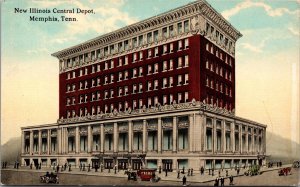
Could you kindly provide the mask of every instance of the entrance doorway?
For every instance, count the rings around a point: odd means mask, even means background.
[[[163,171],[167,170],[168,171],[172,172],[172,160],[168,160],[170,159],[166,160],[162,160],[163,166]]]
[[[114,167],[113,163],[113,159],[105,159],[104,162],[104,168],[107,169],[113,169],[113,165]]]
[[[142,168],[142,164],[141,160],[132,160],[132,169],[134,170],[138,170]]]

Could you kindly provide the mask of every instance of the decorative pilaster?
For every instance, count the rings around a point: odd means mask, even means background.
[[[118,129],[118,125],[115,121],[113,128],[113,146],[114,144],[113,149],[114,153],[118,152],[118,142],[119,136]]]
[[[242,135],[242,127],[243,126],[239,125],[239,149],[240,147],[239,152],[242,153],[243,152],[243,148]]]
[[[104,125],[102,122],[100,125],[100,152],[103,153],[104,151],[104,137],[105,139],[104,132]]]
[[[266,151],[266,128],[264,128],[263,131],[263,141],[262,139],[263,145],[263,152],[265,155]]]
[[[193,147],[192,144],[194,140],[194,135],[193,137],[194,131],[194,121],[193,114],[189,115],[189,121],[188,134],[189,138],[188,139],[189,147],[189,151],[191,152],[193,151]]]
[[[213,129],[212,135],[213,133],[212,137],[213,141],[213,148],[212,146],[213,150],[212,151],[213,153],[216,152],[217,148],[217,140],[216,125],[216,119],[214,116],[213,121],[213,126],[212,131]]]
[[[158,150],[158,153],[161,153],[162,149],[162,121],[160,116],[158,119],[158,127],[157,131],[158,137],[157,135],[158,139],[158,148],[157,146]]]
[[[88,125],[88,133],[87,131],[88,135],[88,140],[87,147],[88,145],[87,149],[88,153],[91,153],[92,148],[91,150],[92,146],[92,136],[91,125]]]
[[[49,128],[47,131],[47,154],[50,155],[50,154],[51,150],[50,152],[51,148],[51,131]]]
[[[145,120],[143,120],[143,153],[145,153],[147,149],[147,138],[146,140],[147,136],[147,121]]]
[[[75,133],[75,145],[76,143],[75,148],[75,152],[78,153],[79,153],[80,149],[80,141],[79,128],[80,127],[76,126]]]
[[[251,138],[252,136],[251,141],[251,149],[252,155],[256,150],[256,145],[254,143],[254,138],[255,140],[254,133],[254,128],[251,128]]]
[[[21,154],[23,155],[25,151],[24,152],[25,144],[25,133],[26,132],[22,131],[21,138]]]
[[[133,124],[131,120],[129,120],[128,123],[128,152],[131,153],[132,151],[132,145],[133,131]]]
[[[203,118],[203,124],[202,129],[203,127],[202,133],[203,131],[202,135],[202,139],[201,139],[203,143],[202,144],[202,151],[206,151],[207,149],[207,139],[206,134],[207,128],[206,130],[207,125],[206,118],[207,120],[206,116],[204,117]]]
[[[58,149],[57,153],[60,154],[61,154],[62,150],[62,138],[61,133],[62,135],[61,128],[58,128],[57,131],[57,139]]]
[[[222,120],[222,125],[221,130],[222,128],[221,135],[221,147],[222,145],[221,149],[222,147],[222,152],[225,153],[226,147],[226,142],[225,138],[226,128],[225,126],[226,124],[225,120]]]
[[[245,131],[245,140],[246,144],[245,148],[245,152],[248,153],[248,126],[246,126]]]
[[[38,153],[40,156],[42,152],[41,148],[42,150],[42,143],[41,130],[39,130],[38,133]]]
[[[230,144],[230,150],[233,152],[235,152],[235,123],[233,122],[231,123],[230,138],[230,142],[231,146]]]
[[[172,133],[173,138],[172,136],[173,140],[173,152],[176,152],[177,150],[177,134],[178,136],[177,129],[177,118],[175,115],[173,118],[173,129],[172,131],[173,135]],[[174,167],[173,167],[174,169],[176,168]]]

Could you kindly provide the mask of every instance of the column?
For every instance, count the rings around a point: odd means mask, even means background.
[[[87,149],[88,153],[91,153],[92,148],[91,150],[92,146],[92,132],[91,125],[88,125],[88,143],[87,144],[88,148]]]
[[[113,149],[114,153],[118,152],[118,140],[119,136],[118,131],[118,125],[115,121],[114,125],[113,130],[114,135],[113,133],[113,145],[114,143]]]
[[[105,139],[104,130],[104,125],[102,122],[100,125],[100,152],[103,153],[104,151],[104,137]]]
[[[172,167],[173,171],[177,172],[175,171],[178,169],[177,160],[178,159],[172,159]]]
[[[38,133],[38,152],[40,156],[42,152],[41,148],[42,150],[42,143],[41,130],[39,130]]]
[[[188,137],[189,143],[188,141],[189,145],[189,152],[192,152],[193,151],[193,147],[192,145],[194,138],[193,139],[194,127],[194,121],[193,114],[192,114],[190,115],[189,116],[189,124],[188,133],[189,139]]]
[[[241,148],[243,148],[242,144],[243,146],[242,137],[242,127],[239,123],[239,149],[240,147],[239,152],[242,153],[243,149]]]
[[[264,128],[263,131],[262,144],[263,142],[263,154],[267,153],[266,152],[266,128]]]
[[[130,119],[128,122],[128,152],[131,153],[132,151],[132,146],[133,132],[133,123]]]
[[[203,116],[200,114],[198,114],[194,113],[193,116],[194,121],[193,130],[194,128],[192,135],[193,135],[192,142],[192,150],[197,152],[201,152],[203,145]]]
[[[232,152],[235,152],[235,124],[233,121],[231,124],[230,139],[230,143],[231,143],[230,147]]]
[[[78,153],[79,153],[80,150],[79,145],[80,147],[80,142],[79,138],[80,140],[79,131],[79,127],[77,126],[75,130],[75,152]]]
[[[172,140],[173,138],[173,152],[176,152],[177,150],[177,134],[178,136],[177,131],[177,118],[175,115],[173,118],[173,129],[172,134],[173,132],[172,136],[173,134]]]
[[[143,120],[143,153],[146,153],[147,147],[147,138],[146,140],[147,136],[147,121],[145,120]]]
[[[221,149],[223,153],[225,153],[226,147],[226,141],[225,137],[226,133],[226,124],[225,120],[222,120],[222,122],[221,126],[222,124],[221,129],[221,139],[222,143],[221,141],[221,148],[223,149]]]
[[[61,146],[62,148],[61,144],[62,140],[61,133],[61,129],[59,126],[57,129],[57,143],[58,147],[57,154],[61,154],[62,151]],[[58,163],[58,160],[57,161]]]
[[[248,126],[246,126],[245,131],[246,135],[245,136],[245,140],[246,144],[245,148],[245,152],[248,153]]]
[[[47,154],[50,155],[51,145],[51,131],[49,128],[47,131]]]
[[[22,129],[21,140],[21,154],[23,155],[25,151],[24,152],[25,142],[25,133]]]
[[[158,153],[161,153],[162,149],[162,121],[160,117],[158,119],[158,126],[157,131],[158,137],[157,135],[158,141],[157,140],[158,143],[158,148],[157,146],[158,150]]]
[[[252,136],[251,142],[252,146],[251,144],[251,149],[252,155],[254,153],[256,149],[255,150],[256,146],[254,143],[254,137],[255,139],[254,134],[254,128],[251,128],[251,138]]]
[[[202,129],[203,127],[202,132],[203,132],[202,135],[202,139],[201,139],[203,143],[202,144],[202,148],[201,146],[202,150],[202,151],[206,151],[207,149],[207,144],[206,129],[206,125],[207,127],[206,120],[206,116],[204,116],[203,118],[203,122]]]
[[[65,154],[69,153],[68,152],[68,128],[66,127],[64,131],[65,133],[64,142],[65,140],[64,146]]]
[[[212,146],[213,149],[212,152],[214,153],[216,151],[217,145],[217,141],[216,126],[216,119],[214,116],[213,121],[213,126],[212,131],[213,129],[212,135],[213,133],[212,137],[213,141],[212,140],[213,144],[213,148]]]
[[[65,154],[65,129],[63,126],[61,129],[61,151],[62,149],[61,153],[64,154]]]

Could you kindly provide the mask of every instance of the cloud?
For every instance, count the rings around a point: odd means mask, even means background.
[[[238,4],[234,7],[228,10],[223,11],[221,14],[227,19],[237,14],[241,11],[245,9],[248,9],[254,7],[259,7],[264,9],[267,14],[268,15],[272,17],[281,16],[284,14],[286,14],[298,16],[299,14],[299,10],[292,11],[286,8],[273,8],[267,4],[263,2],[252,2],[254,1],[246,0],[248,1],[244,1]]]
[[[262,50],[265,46],[265,44],[268,39],[269,38],[267,38],[263,40],[257,45],[255,45],[255,46],[249,43],[241,43],[241,46],[244,48],[254,52],[259,53],[263,52],[263,50]]]
[[[49,50],[46,48],[36,48],[38,49],[28,50],[27,49],[27,53],[32,54],[38,54],[42,52],[49,53]]]
[[[298,30],[293,27],[289,27],[288,30],[293,34],[297,36],[300,36],[300,34],[299,30]],[[299,0],[299,1],[300,1],[300,0]]]

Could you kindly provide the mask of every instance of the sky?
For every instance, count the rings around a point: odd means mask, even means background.
[[[80,1],[70,0],[51,1],[41,0],[1,0],[1,144],[6,143],[11,137],[17,137],[21,135],[20,127],[43,124],[56,123],[58,116],[58,60],[50,55],[58,51],[115,30],[122,27],[192,2],[188,0],[84,0]],[[236,42],[236,115],[268,125],[267,131],[299,143],[299,55],[300,1],[290,1],[268,0],[264,1],[234,0],[223,1],[219,0],[208,0],[206,1],[244,35]],[[59,17],[65,14],[40,14],[20,13],[16,12],[16,8],[25,9],[33,8],[46,9],[67,9],[78,8],[87,10],[93,9],[94,14],[66,14],[65,17],[75,17],[77,22],[37,22],[29,21],[31,16],[50,17],[54,16]],[[272,137],[267,137],[267,144],[272,142]]]

